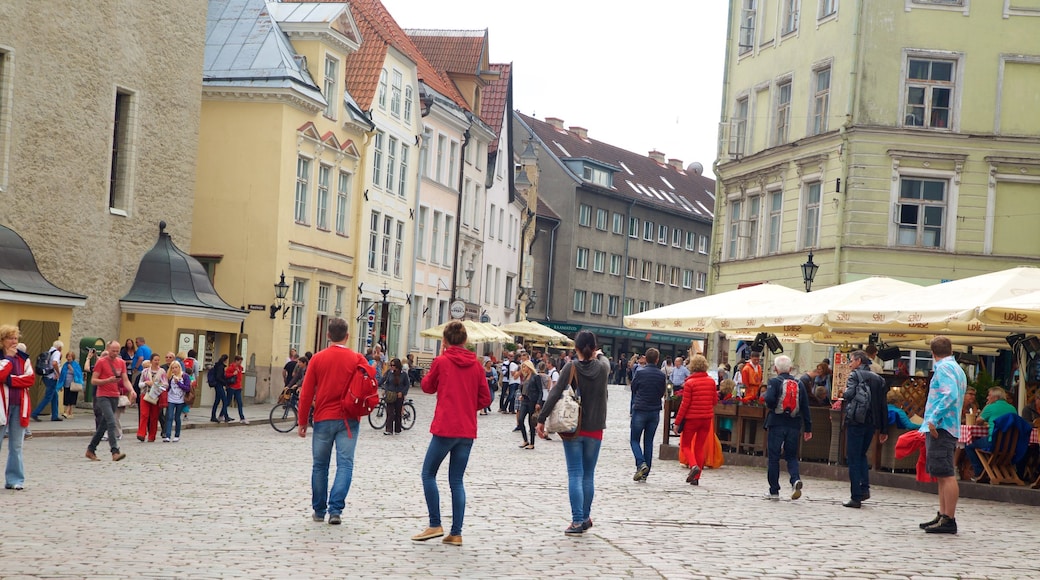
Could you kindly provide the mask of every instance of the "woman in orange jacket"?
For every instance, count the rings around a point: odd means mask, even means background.
[[[682,425],[680,444],[680,463],[685,459],[691,467],[686,481],[692,485],[699,485],[699,479],[706,460],[708,441],[714,418],[714,407],[718,399],[715,381],[707,374],[708,364],[704,356],[698,354],[691,356],[687,366],[691,372],[683,384],[683,398],[675,419],[675,425]]]

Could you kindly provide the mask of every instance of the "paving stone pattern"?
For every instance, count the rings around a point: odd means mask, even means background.
[[[1040,518],[1035,507],[963,499],[958,510],[958,536],[925,535],[916,524],[935,515],[936,496],[876,486],[863,509],[851,510],[839,505],[849,496],[846,482],[807,479],[801,500],[769,502],[763,469],[727,466],[704,474],[699,488],[684,483],[686,472],[674,462],[658,462],[645,484],[631,481],[635,468],[628,442],[627,391],[611,386],[609,421],[598,467],[593,529],[578,538],[562,535],[569,519],[565,465],[560,442],[539,441],[534,451],[521,450],[512,415],[479,416],[480,435],[473,450],[466,479],[468,503],[462,548],[408,539],[427,525],[420,475],[435,398],[415,393],[418,421],[414,430],[391,438],[363,423],[352,485],[341,527],[312,522],[309,499],[310,441],[273,431],[266,422],[267,406],[249,407],[251,425],[185,429],[180,443],[138,443],[129,428],[122,447],[129,458],[113,464],[103,443],[96,463],[82,457],[89,438],[74,433],[93,424],[87,413],[53,427],[66,436],[42,437],[51,425],[33,423],[40,435],[25,443],[26,491],[0,491],[0,578],[313,578],[334,576],[401,578],[763,578],[1037,578],[1035,547],[1040,545]],[[445,529],[451,522],[446,462],[439,475]],[[125,427],[137,420],[133,411],[124,418]]]

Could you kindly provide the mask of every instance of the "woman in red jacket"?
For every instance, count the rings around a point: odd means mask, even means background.
[[[35,380],[32,365],[27,354],[17,349],[20,336],[19,327],[3,324],[0,328],[0,341],[3,347],[0,356],[0,412],[5,416],[9,440],[7,466],[5,474],[5,489],[23,490],[25,477],[22,447],[25,432],[28,427],[31,408],[29,390]],[[0,435],[0,448],[4,438]]]
[[[438,395],[430,431],[433,436],[427,451],[422,470],[422,481],[429,514],[429,527],[411,540],[424,541],[444,535],[440,517],[439,494],[436,482],[436,474],[443,460],[450,454],[448,478],[452,499],[452,522],[450,534],[444,538],[443,543],[458,546],[462,544],[461,532],[466,502],[463,478],[473,443],[477,435],[477,412],[491,404],[491,398],[483,367],[474,353],[466,349],[467,332],[462,322],[452,321],[443,330],[444,348],[440,356],[434,359],[429,372],[422,378],[421,387],[424,392]]]
[[[699,485],[699,479],[706,460],[708,440],[714,418],[714,407],[718,399],[715,381],[707,374],[708,364],[703,355],[692,355],[687,366],[691,372],[683,384],[683,398],[674,423],[683,425],[680,442],[680,454],[688,461],[691,468],[686,481],[692,485]]]

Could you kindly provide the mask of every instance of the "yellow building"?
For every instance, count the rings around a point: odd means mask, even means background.
[[[342,3],[267,3],[262,0],[242,2],[211,0],[209,4],[194,220],[191,254],[206,265],[215,287],[227,302],[250,311],[234,344],[227,344],[225,352],[246,353],[246,396],[262,402],[282,388],[281,371],[291,348],[302,354],[324,348],[327,321],[332,316],[351,317],[357,294],[355,272],[359,238],[368,236],[367,223],[356,219],[363,194],[363,151],[373,125],[345,89],[346,60],[359,48],[362,39],[348,6]],[[284,300],[276,297],[281,284]]]
[[[811,251],[819,269],[813,288],[825,287],[877,274],[926,285],[1033,262],[1040,256],[1040,229],[1033,223],[1040,210],[1040,121],[1035,113],[1040,86],[1040,36],[1036,36],[1037,12],[1016,2],[987,2],[964,0],[731,0],[717,174],[716,227],[713,233],[711,289],[715,293],[764,280],[803,288],[801,266]]]

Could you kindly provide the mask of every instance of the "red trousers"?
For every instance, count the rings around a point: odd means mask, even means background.
[[[143,397],[138,397],[139,407],[139,425],[137,433],[138,438],[143,438],[147,436],[148,440],[154,441],[156,438],[160,409],[158,405],[147,402]]]
[[[686,419],[680,439],[680,453],[691,468],[695,465],[703,470],[706,460],[708,447],[707,446],[713,418],[706,418],[702,419]]]

